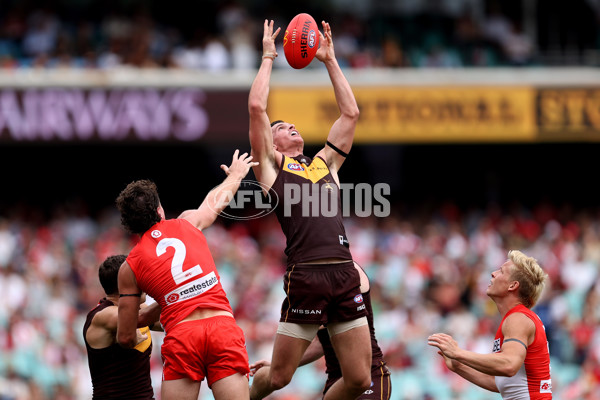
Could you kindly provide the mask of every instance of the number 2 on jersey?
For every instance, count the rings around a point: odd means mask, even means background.
[[[197,265],[183,272],[183,265],[186,255],[186,248],[184,243],[180,240],[176,238],[165,238],[160,240],[156,248],[156,253],[159,257],[165,253],[168,247],[173,247],[175,251],[171,263],[171,272],[174,280],[177,285],[191,278],[199,275],[203,272],[200,266]]]

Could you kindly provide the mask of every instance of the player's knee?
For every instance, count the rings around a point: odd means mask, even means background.
[[[372,382],[370,376],[355,376],[345,380],[347,388],[355,392],[361,393],[365,391],[370,388]]]
[[[281,389],[289,384],[291,380],[291,377],[286,374],[284,374],[272,373],[270,379],[270,383],[273,390],[277,390]]]

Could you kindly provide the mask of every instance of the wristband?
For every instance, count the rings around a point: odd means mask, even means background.
[[[264,55],[263,53],[262,59],[268,58],[274,61],[274,60],[277,56],[276,54],[270,53],[265,53]]]

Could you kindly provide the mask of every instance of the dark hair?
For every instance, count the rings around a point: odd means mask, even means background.
[[[155,224],[161,220],[161,216],[159,215],[157,210],[160,205],[160,201],[157,189],[155,183],[149,180],[139,180],[130,183],[119,195],[116,200],[116,204],[121,214],[121,223],[127,231],[136,234],[142,234]]]
[[[285,121],[281,120],[276,120],[272,122],[271,122],[270,126],[272,127],[277,124],[279,123],[283,123]]]
[[[120,266],[124,263],[127,257],[126,255],[114,255],[106,258],[104,262],[101,263],[99,269],[98,274],[100,282],[104,290],[107,295],[118,294],[118,274]]]

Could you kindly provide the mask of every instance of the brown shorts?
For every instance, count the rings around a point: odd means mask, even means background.
[[[382,363],[379,367],[372,367],[372,380],[370,388],[361,394],[356,400],[389,400],[391,397],[392,388],[391,383],[390,373],[386,365]],[[325,388],[323,392],[323,396],[339,378],[327,380]]]
[[[342,322],[354,320],[367,315],[367,311],[360,290],[360,277],[352,261],[335,264],[299,264],[288,267],[284,279],[284,289],[286,297],[282,305],[280,321],[304,324],[325,324],[329,322]]]

